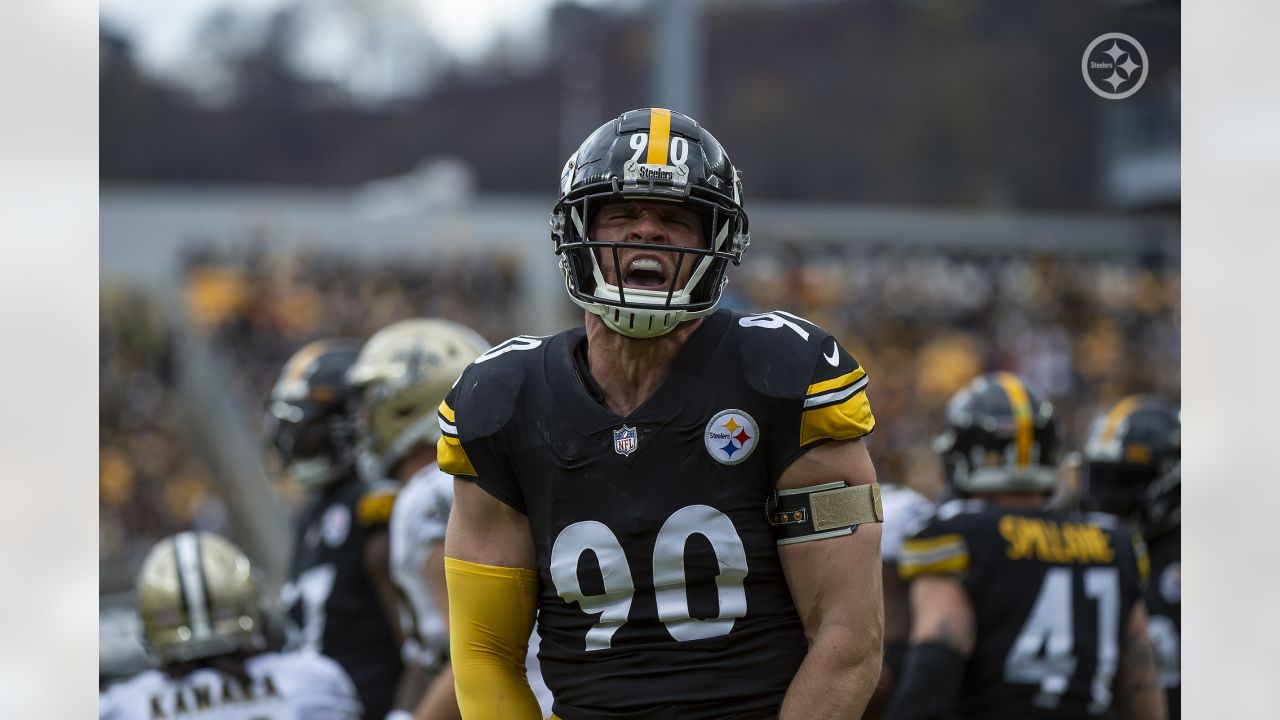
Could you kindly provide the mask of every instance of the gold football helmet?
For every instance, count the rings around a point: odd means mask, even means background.
[[[164,664],[183,662],[241,651],[255,651],[265,647],[258,590],[253,568],[245,554],[229,541],[215,534],[204,532],[183,532],[160,541],[151,551],[145,560],[136,582],[136,599],[145,641]]]
[[[422,443],[434,445],[440,436],[437,409],[463,370],[489,347],[482,337],[466,326],[446,320],[418,318],[396,322],[375,333],[365,344],[348,374],[348,380],[360,393],[360,410],[358,416],[357,462],[365,479],[383,478],[412,449]]]

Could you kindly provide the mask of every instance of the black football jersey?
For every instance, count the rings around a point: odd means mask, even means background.
[[[808,644],[785,582],[765,503],[783,469],[823,440],[856,438],[871,432],[874,422],[865,394],[867,374],[833,337],[803,319],[782,312],[742,315],[722,310],[708,316],[687,341],[655,395],[630,415],[620,418],[605,407],[585,365],[585,332],[581,327],[552,337],[518,337],[491,349],[464,372],[441,408],[440,467],[471,481],[529,518],[539,565],[539,662],[560,718],[751,718],[775,716],[788,686],[805,655]]]
[[[402,666],[400,650],[391,629],[391,621],[385,615],[363,560],[365,538],[373,529],[385,530],[396,495],[396,486],[391,483],[372,485],[353,475],[309,497],[297,520],[290,578],[281,591],[281,604],[291,622],[288,643],[289,650],[311,649],[333,658],[346,670],[354,682],[368,718],[381,718],[391,709]]]
[[[1151,572],[1145,595],[1145,599],[1149,615],[1148,628],[1160,665],[1161,682],[1166,691],[1170,719],[1180,718],[1180,639],[1181,635],[1180,586],[1180,529],[1177,529],[1148,540]]]
[[[1146,561],[1145,550],[1136,536],[1109,516],[1004,509],[975,500],[952,500],[940,506],[904,543],[899,572],[908,581],[925,573],[959,576],[976,612],[976,645],[967,663],[956,710],[957,717],[991,719],[1104,717],[1110,708],[1125,627],[1135,603],[1140,602]]]

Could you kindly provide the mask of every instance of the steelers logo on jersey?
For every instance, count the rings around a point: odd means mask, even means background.
[[[751,416],[741,410],[727,409],[716,414],[708,423],[704,432],[704,440],[707,451],[717,462],[728,465],[736,465],[747,459],[759,443],[759,426]]]

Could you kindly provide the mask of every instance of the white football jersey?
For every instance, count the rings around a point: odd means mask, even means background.
[[[884,518],[882,526],[881,547],[883,562],[899,562],[902,551],[903,539],[910,533],[913,526],[932,512],[934,504],[922,495],[905,486],[894,483],[885,483],[880,486]]]
[[[165,720],[172,718],[195,720],[360,720],[362,709],[351,679],[336,661],[310,651],[291,653],[264,653],[251,657],[244,666],[249,679],[247,684],[227,673],[205,667],[178,678],[153,669],[110,687],[100,695],[100,720]]]
[[[434,462],[415,474],[400,492],[392,511],[389,527],[391,576],[412,607],[401,609],[401,623],[406,637],[402,655],[406,661],[430,668],[448,652],[448,627],[438,609],[423,572],[425,562],[438,543],[443,543],[448,519],[453,500],[453,476],[445,473]],[[540,640],[536,629],[531,635],[526,663],[529,684],[537,697],[543,717],[551,717],[552,696],[542,677],[537,656]]]
[[[448,635],[446,625],[423,571],[428,556],[444,541],[445,530],[453,498],[453,478],[432,463],[415,474],[398,494],[389,523],[390,553],[390,568],[392,579],[401,590],[403,601],[409,606],[400,608],[400,621],[405,640],[401,655],[405,661],[424,667],[434,667],[448,652]]]

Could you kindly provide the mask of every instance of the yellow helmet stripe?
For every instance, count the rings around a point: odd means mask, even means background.
[[[1032,410],[1028,395],[1025,388],[1019,379],[1014,374],[1006,372],[996,373],[996,379],[1004,390],[1010,402],[1016,424],[1015,436],[1016,446],[1016,461],[1018,465],[1029,465],[1031,458],[1031,449],[1034,435]]]
[[[646,164],[668,165],[668,154],[670,134],[671,111],[663,108],[651,108],[650,115],[650,133]]]
[[[1102,442],[1107,442],[1111,440],[1122,421],[1129,417],[1133,412],[1137,410],[1143,398],[1138,395],[1132,395],[1117,403],[1108,414],[1102,436]]]

